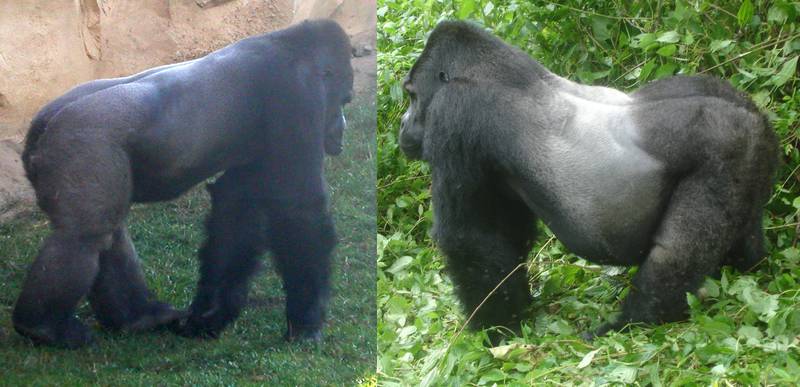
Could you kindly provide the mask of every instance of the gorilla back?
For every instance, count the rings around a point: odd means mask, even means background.
[[[171,322],[175,332],[190,336],[214,336],[238,315],[246,300],[248,279],[257,267],[257,257],[268,248],[273,250],[287,290],[288,337],[319,337],[328,290],[329,256],[335,242],[323,173],[323,154],[339,154],[345,122],[341,108],[350,101],[353,81],[349,39],[336,22],[321,20],[301,23],[287,29],[244,39],[196,60],[154,68],[128,77],[92,81],[78,86],[44,107],[32,121],[23,153],[24,168],[36,192],[38,204],[50,218],[52,231],[29,271],[13,314],[15,330],[39,343],[76,347],[91,341],[88,329],[74,317],[75,306],[86,294],[99,321],[108,328],[142,330]],[[131,202],[149,202],[173,199],[200,182],[224,170],[211,189],[212,209],[208,222],[208,238],[199,255],[202,262],[198,292],[185,321],[182,313],[152,299],[147,289],[124,222]]]
[[[705,275],[714,275],[724,263],[746,270],[759,263],[763,253],[762,206],[768,198],[777,161],[777,137],[749,98],[719,79],[700,76],[679,76],[654,82],[629,95],[610,88],[580,85],[555,75],[520,50],[510,46],[476,26],[465,22],[443,22],[432,32],[426,46],[404,83],[412,102],[402,121],[399,144],[407,156],[430,162],[433,177],[434,237],[445,255],[460,298],[468,311],[473,311],[499,282],[525,259],[534,241],[536,219],[542,219],[569,249],[591,261],[608,264],[640,266],[618,321],[599,327],[597,335],[636,322],[656,323],[681,319],[686,311],[685,293],[697,291]],[[473,320],[475,326],[504,325],[518,327],[521,313],[531,300],[525,273],[516,272],[483,304]]]

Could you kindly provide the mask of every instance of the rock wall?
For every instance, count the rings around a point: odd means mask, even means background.
[[[20,1],[0,1],[0,71],[0,138],[23,136],[28,120],[43,104],[77,84],[93,79],[131,74],[146,68],[196,57],[243,37],[284,27],[293,20],[293,0],[243,0],[210,2],[199,0],[24,0]]]

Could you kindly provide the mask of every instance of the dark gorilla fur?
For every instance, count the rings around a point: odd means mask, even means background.
[[[341,109],[351,98],[353,78],[348,37],[335,22],[324,20],[301,23],[280,31],[247,38],[196,60],[151,69],[129,77],[98,80],[80,85],[44,107],[32,121],[22,159],[28,177],[36,191],[39,206],[50,218],[52,228],[28,274],[13,313],[14,329],[35,342],[73,348],[91,342],[90,330],[73,315],[78,302],[86,295],[100,323],[110,329],[143,330],[170,323],[177,334],[214,337],[239,314],[246,302],[249,280],[258,265],[257,257],[269,248],[273,253],[287,293],[288,338],[319,338],[329,291],[330,254],[336,242],[323,173],[323,154],[339,154],[345,124]],[[132,202],[168,201],[223,170],[224,174],[209,186],[213,206],[207,223],[208,239],[200,251],[201,269],[197,294],[187,314],[154,300],[147,287],[124,221]]]
[[[528,256],[535,238],[537,218],[543,220],[572,252],[596,263],[640,267],[618,320],[603,325],[592,334],[600,335],[635,322],[656,323],[681,320],[687,313],[686,292],[696,292],[705,276],[716,274],[724,263],[746,271],[763,258],[762,206],[768,198],[777,161],[777,137],[749,98],[723,81],[706,76],[682,76],[656,81],[629,95],[609,88],[580,85],[554,75],[519,49],[511,47],[474,24],[444,21],[434,30],[404,84],[411,100],[400,130],[400,147],[411,158],[421,158],[432,166],[435,241],[447,258],[448,268],[465,309],[471,313],[499,282]],[[516,329],[531,298],[526,273],[517,270],[475,314],[473,327],[500,325]]]

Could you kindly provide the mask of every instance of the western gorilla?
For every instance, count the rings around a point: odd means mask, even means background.
[[[181,335],[213,337],[238,316],[246,301],[249,280],[258,265],[257,257],[267,249],[273,251],[287,294],[287,338],[319,338],[329,290],[330,254],[336,242],[323,173],[323,154],[339,154],[345,123],[341,108],[351,100],[353,78],[348,37],[334,21],[318,20],[242,40],[196,60],[154,68],[129,77],[98,80],[82,84],[45,106],[32,121],[23,153],[24,168],[36,192],[38,204],[50,219],[51,231],[30,269],[12,315],[16,331],[38,343],[74,348],[91,342],[90,330],[73,315],[77,304],[86,295],[103,327],[139,331],[169,323]],[[213,208],[207,222],[208,239],[200,251],[201,268],[197,294],[187,314],[153,299],[148,291],[125,222],[131,203],[171,200],[222,170],[224,174],[209,186]]]
[[[593,332],[597,336],[634,322],[659,323],[683,319],[687,310],[685,292],[696,292],[705,276],[715,274],[724,263],[743,270],[753,267],[763,256],[762,206],[768,198],[777,161],[777,137],[749,98],[721,80],[709,77],[677,77],[656,81],[629,95],[610,88],[580,85],[553,74],[522,51],[501,41],[475,25],[463,22],[443,22],[437,26],[403,84],[411,103],[401,122],[400,147],[409,158],[426,160],[431,166],[434,215],[433,237],[447,258],[448,269],[464,308],[471,313],[500,281],[526,258],[534,242],[537,218],[543,220],[565,246],[578,255],[600,264],[639,266],[628,297],[623,301],[621,317]],[[523,309],[532,301],[526,274],[518,270],[496,292],[475,314],[472,327],[500,325],[517,329]]]

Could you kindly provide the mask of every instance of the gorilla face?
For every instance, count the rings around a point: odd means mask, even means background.
[[[399,144],[402,151],[409,159],[416,160],[422,158],[423,150],[423,146],[424,128],[417,118],[417,107],[418,101],[416,90],[408,77],[404,83],[404,89],[409,96],[410,100],[408,108],[402,117],[401,122]]]
[[[345,49],[329,53],[328,60],[330,61],[326,66],[324,77],[325,81],[327,105],[325,116],[324,150],[326,154],[335,156],[341,153],[342,149],[342,145],[343,133],[346,128],[346,120],[343,113],[343,107],[347,104],[351,102],[353,94],[353,74],[352,67],[350,63],[350,57],[341,55],[340,52],[347,52]],[[345,42],[349,48],[349,42]]]
[[[333,113],[329,115],[326,126],[324,140],[324,145],[325,153],[332,156],[335,156],[340,154],[342,150],[342,145],[343,133],[346,128],[346,120],[343,111],[343,106],[352,100],[351,93],[348,94],[342,102],[336,109],[332,109]]]
[[[426,117],[429,111],[428,107],[438,92],[450,82],[450,76],[448,72],[443,70],[444,66],[428,59],[431,57],[423,54],[422,58],[415,64],[404,82],[403,87],[410,99],[409,107],[401,119],[401,123],[399,144],[401,149],[409,159],[424,159],[425,141],[425,135],[427,130]]]

